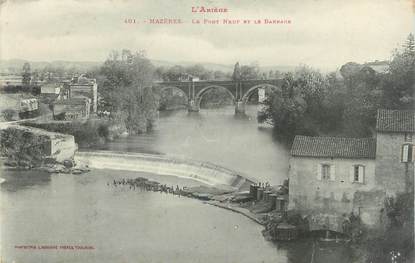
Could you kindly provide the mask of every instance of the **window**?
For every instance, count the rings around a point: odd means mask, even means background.
[[[351,182],[364,183],[365,167],[366,166],[360,165],[354,165],[353,167],[353,171],[351,175]]]
[[[409,144],[403,144],[401,148],[401,162],[410,162],[412,161],[412,157],[413,145]]]
[[[334,165],[326,164],[319,164],[318,167],[317,179],[320,180],[329,181],[334,181],[335,179],[335,167]]]
[[[330,165],[324,164],[321,167],[322,179],[324,180],[328,180],[330,177]]]

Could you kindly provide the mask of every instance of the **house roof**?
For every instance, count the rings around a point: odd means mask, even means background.
[[[415,111],[407,110],[394,110],[378,109],[377,119],[376,130],[382,132],[415,132]]]
[[[376,140],[373,138],[353,138],[331,137],[319,137],[299,136],[295,136],[291,151],[291,156],[312,157],[322,157],[345,158],[359,158],[375,159],[376,151]]]

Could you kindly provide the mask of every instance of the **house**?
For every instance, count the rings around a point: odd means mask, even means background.
[[[377,142],[376,157],[376,181],[384,188],[388,195],[395,195],[401,192],[406,192],[413,188],[415,151],[414,143],[415,137],[415,112],[407,110],[406,111],[396,110],[383,110],[378,110],[376,128],[377,134],[376,138]]]
[[[41,86],[41,94],[44,95],[50,95],[48,94],[58,95],[60,94],[61,86],[60,84],[49,83]]]
[[[55,120],[77,120],[88,119],[90,114],[91,100],[86,97],[80,96],[78,97],[72,98],[64,100],[58,100],[54,102],[53,107],[53,115]]]
[[[323,137],[296,136],[292,145],[289,169],[289,210],[299,210],[303,214],[311,216],[312,222],[311,229],[331,225],[332,229],[341,232],[343,214],[355,213],[361,215],[368,224],[373,223],[378,215],[372,211],[374,202],[379,202],[379,200],[373,200],[368,204],[363,204],[360,197],[367,192],[375,189],[375,170],[376,140],[372,138],[364,138],[360,139],[354,138]]]
[[[97,83],[95,79],[91,79],[87,78],[83,75],[79,76],[81,77],[77,77],[72,80],[72,82],[67,85],[67,89],[62,92],[67,93],[67,97],[72,98],[83,96],[89,98],[91,101],[91,107],[90,111],[94,113],[96,113],[97,109]]]
[[[378,110],[376,130],[376,138],[356,138],[322,137],[296,136],[292,145],[289,172],[289,209],[298,211],[302,214],[310,217],[310,229],[329,229],[342,232],[342,226],[346,215],[353,213],[360,216],[363,223],[374,226],[380,223],[383,205],[386,196],[395,196],[400,193],[411,191],[413,187],[415,154],[413,144],[415,129],[415,111],[385,110]]]

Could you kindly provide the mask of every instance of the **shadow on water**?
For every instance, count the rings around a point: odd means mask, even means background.
[[[32,170],[28,171],[26,170],[12,169],[8,169],[1,172],[1,177],[6,180],[0,185],[0,189],[3,190],[13,192],[30,188],[34,186],[45,185],[49,184],[51,180],[50,174],[40,171]]]
[[[287,255],[288,262],[293,263],[353,263],[351,248],[347,245],[334,243],[321,243],[317,242],[315,238],[306,238],[304,239],[300,239],[293,242],[280,242],[276,244],[278,250],[286,251]]]

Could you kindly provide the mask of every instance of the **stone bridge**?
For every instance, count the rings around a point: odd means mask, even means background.
[[[269,79],[267,80],[251,80],[231,81],[233,80],[225,81],[175,81],[157,82],[154,84],[163,88],[163,89],[172,88],[178,89],[185,94],[188,102],[188,110],[197,112],[200,108],[200,103],[203,96],[207,91],[216,88],[225,89],[232,98],[235,105],[235,114],[245,114],[245,104],[252,95],[260,89],[264,89],[268,88],[275,89],[280,89],[282,84],[282,79]]]

